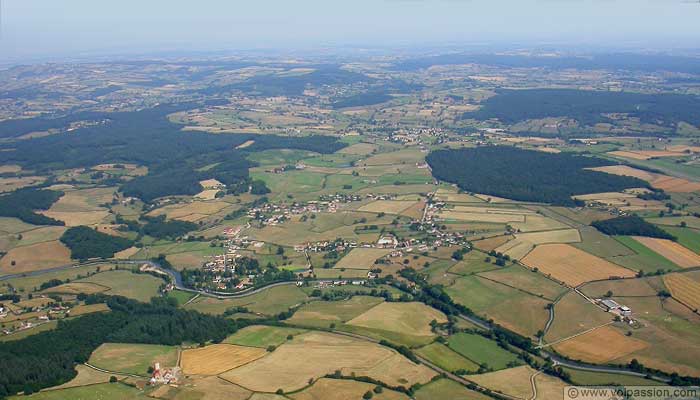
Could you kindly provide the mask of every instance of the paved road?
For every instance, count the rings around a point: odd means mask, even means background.
[[[221,299],[230,298],[241,298],[253,295],[272,288],[287,285],[295,284],[295,282],[279,282],[270,284],[262,287],[246,290],[233,294],[218,292],[210,292],[191,289],[184,287],[181,277],[178,271],[166,269],[155,263],[149,260],[103,260],[77,264],[65,265],[49,269],[21,274],[7,275],[0,277],[0,281],[15,278],[27,276],[38,276],[47,273],[81,267],[82,266],[110,262],[115,262],[119,264],[146,264],[172,277],[176,288],[185,291],[192,293],[198,293],[202,295]],[[564,359],[552,352],[542,349],[540,351],[543,357],[549,357],[555,364],[572,369],[593,372],[599,372],[617,374],[640,377],[647,377],[648,375],[623,368],[594,365],[572,361]],[[461,314],[458,317],[471,323],[484,330],[492,330],[491,324],[476,317]],[[439,370],[448,376],[452,375],[456,381],[471,383],[460,377],[443,370],[436,366],[434,370]],[[668,382],[669,379],[651,374],[651,378],[661,382]],[[434,365],[426,360],[425,364],[429,366]]]

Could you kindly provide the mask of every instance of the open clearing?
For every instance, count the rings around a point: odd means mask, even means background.
[[[486,364],[491,368],[496,369],[503,369],[510,363],[517,362],[517,356],[514,354],[502,348],[494,341],[477,334],[458,333],[448,338],[448,344],[449,348],[479,365]]]
[[[158,295],[160,286],[163,284],[163,280],[148,274],[135,274],[130,271],[122,270],[117,270],[113,271],[107,271],[99,273],[78,281],[80,283],[84,282],[96,284],[110,289],[104,293],[111,295],[118,295],[127,297],[144,302],[148,302],[153,297]]]
[[[54,293],[61,294],[74,294],[76,295],[80,293],[91,294],[103,292],[108,290],[111,288],[100,285],[92,283],[84,282],[72,282],[53,287],[45,290],[42,292],[48,294]]]
[[[634,277],[635,273],[628,269],[620,267],[605,260],[594,256],[567,244],[548,244],[538,246],[522,260],[524,264],[533,269],[537,268],[540,272],[568,285],[574,287],[588,281],[608,279],[612,277]]]
[[[426,383],[436,374],[425,366],[413,363],[393,350],[371,343],[333,334],[313,332],[297,336],[293,341],[282,345],[267,356],[221,375],[225,379],[253,391],[275,392],[279,387],[286,392],[300,389],[307,385],[310,378],[316,379],[339,369],[345,375],[356,374],[360,376],[369,376],[391,385],[401,385],[408,387],[415,383]]]
[[[79,363],[75,368],[77,372],[77,376],[64,384],[47,389],[50,390],[59,390],[73,387],[77,387],[109,382],[110,376],[114,375],[121,379],[125,377],[124,375],[105,373],[93,369]]]
[[[186,221],[197,221],[210,215],[215,214],[231,206],[231,204],[221,200],[215,200],[211,201],[194,201],[185,203],[170,205],[156,209],[149,213],[150,216],[156,216],[165,214],[167,219],[176,219]]]
[[[562,297],[562,298],[555,306],[554,320],[550,328],[546,333],[545,338],[548,343],[554,342],[611,322],[613,318],[611,314],[604,311],[586,300],[582,296],[572,291]]]
[[[354,248],[334,266],[334,269],[346,268],[351,269],[362,269],[367,270],[372,269],[376,260],[390,253],[391,249],[367,248]]]
[[[379,213],[396,214],[400,214],[411,207],[418,203],[414,201],[388,200],[378,200],[362,206],[358,211]]]
[[[519,260],[525,256],[537,245],[543,244],[564,243],[576,243],[582,241],[579,232],[575,229],[558,230],[538,232],[523,233],[515,235],[515,239],[500,246],[495,251],[508,255],[512,258]]]
[[[339,322],[345,322],[353,319],[381,303],[383,299],[377,297],[363,296],[354,296],[348,300],[336,301],[314,301],[304,305],[298,310],[294,314],[289,320],[291,323],[310,326],[320,326],[327,327],[330,323]]]
[[[286,311],[293,306],[299,304],[308,299],[308,296],[299,288],[293,285],[286,285],[271,288],[255,294],[243,298],[220,300],[213,298],[205,297],[201,297],[188,304],[185,308],[190,309],[209,314],[223,314],[227,309],[237,306],[245,306],[252,312],[271,315]]]
[[[178,351],[176,347],[158,345],[140,344],[105,343],[96,349],[92,354],[88,362],[92,365],[106,370],[148,376],[148,367],[158,362],[164,367],[172,367],[177,365]]]
[[[365,393],[374,389],[376,385],[359,381],[321,378],[315,382],[312,386],[300,392],[289,395],[293,400],[324,400],[328,399],[339,400],[360,400]],[[392,400],[409,399],[405,394],[387,389],[385,389],[379,394],[374,393],[373,399],[378,400]]]
[[[468,378],[476,383],[493,391],[502,393],[525,400],[529,399],[533,396],[530,378],[536,373],[531,367],[523,365],[518,367],[506,369],[499,371],[476,375],[469,376]]]
[[[287,337],[290,335],[294,336],[306,331],[302,329],[257,325],[255,326],[249,326],[242,329],[225,339],[224,343],[264,348],[271,345],[277,346],[288,340]]]
[[[581,360],[594,363],[605,363],[625,356],[632,353],[649,347],[650,343],[631,337],[626,336],[617,329],[611,326],[604,326],[582,335],[559,343],[553,346],[558,352],[576,360]]]
[[[514,239],[514,235],[501,235],[476,241],[473,242],[473,245],[478,249],[482,251],[487,252],[494,250],[510,241],[510,240]]]
[[[360,326],[372,329],[377,329],[420,336],[433,336],[430,326],[430,322],[434,320],[440,323],[448,322],[446,316],[441,312],[418,302],[383,302],[360,315],[347,322],[350,325]]]
[[[524,336],[531,336],[544,327],[548,318],[548,313],[545,307],[550,301],[503,284],[476,276],[464,276],[455,280],[454,284],[446,288],[447,293],[458,303],[468,307],[478,314],[494,320],[495,322]]]
[[[134,387],[120,383],[116,384],[112,383],[102,383],[93,385],[74,387],[65,389],[57,390],[44,391],[24,397],[15,397],[15,399],[19,398],[23,399],[38,400],[63,400],[67,399],[76,400],[93,400],[98,399],[121,400],[129,400],[139,398],[144,398],[143,393]]]
[[[445,345],[435,342],[415,350],[418,354],[439,366],[440,367],[449,371],[465,370],[475,372],[479,369],[479,365],[472,361],[462,356]]]
[[[15,274],[41,270],[49,268],[71,264],[70,250],[57,240],[20,247],[12,249],[4,256],[0,260],[0,274]],[[14,260],[15,265],[12,264]]]
[[[684,179],[672,177],[666,175],[654,173],[622,165],[616,165],[614,166],[608,166],[592,168],[592,170],[604,172],[617,175],[630,176],[645,180],[650,183],[653,187],[664,190],[668,192],[687,193],[694,192],[700,190],[700,183],[696,182],[692,182]]]
[[[666,275],[663,278],[664,283],[674,298],[688,307],[693,310],[697,310],[700,309],[700,282],[694,280],[682,274],[675,273]]]
[[[688,268],[698,266],[700,266],[700,255],[697,254],[675,242],[669,240],[663,239],[644,237],[635,236],[634,239],[653,251],[659,254],[682,268]]]
[[[181,366],[185,374],[202,375],[216,375],[248,363],[265,355],[267,351],[261,348],[240,346],[227,344],[214,344],[202,348],[183,350],[181,358]]]
[[[485,272],[478,273],[478,276],[499,282],[530,293],[536,296],[540,296],[552,300],[556,299],[560,294],[567,290],[567,288],[546,278],[541,274],[532,271],[519,265],[514,265],[509,267]]]
[[[473,391],[472,391],[453,381],[448,379],[439,379],[428,384],[422,387],[416,392],[414,396],[416,400],[435,400],[439,399],[460,400],[488,400],[492,398]]]

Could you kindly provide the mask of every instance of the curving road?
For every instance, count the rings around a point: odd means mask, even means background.
[[[255,288],[251,288],[235,293],[213,292],[192,289],[184,286],[179,271],[167,269],[150,260],[100,260],[82,263],[66,265],[43,270],[26,273],[0,276],[0,281],[27,276],[37,276],[48,273],[90,265],[113,262],[119,264],[146,264],[155,269],[170,276],[176,288],[183,291],[221,299],[247,297],[275,287],[297,284],[293,281],[278,282]],[[594,365],[565,359],[555,353],[540,348],[541,356],[551,359],[554,364],[572,369],[585,371],[617,374],[644,378],[649,377],[660,382],[668,383],[670,379],[652,374],[646,374],[619,367]],[[492,325],[488,322],[473,316],[461,314],[458,317],[480,328],[488,331],[492,329]],[[441,369],[423,358],[417,357],[423,362],[434,370],[445,374],[452,379],[463,384],[474,383],[461,377]],[[378,343],[378,340],[352,334],[342,333],[348,336],[353,336]]]

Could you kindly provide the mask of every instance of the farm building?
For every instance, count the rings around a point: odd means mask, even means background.
[[[611,299],[605,299],[598,302],[609,312],[614,312],[618,313],[622,315],[630,315],[632,311],[629,307],[622,305]]]

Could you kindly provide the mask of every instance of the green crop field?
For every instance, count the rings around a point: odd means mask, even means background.
[[[45,391],[27,396],[14,396],[10,398],[14,400],[26,399],[37,400],[63,400],[67,399],[76,400],[93,400],[97,399],[120,400],[129,400],[139,398],[147,398],[145,393],[132,386],[121,383],[106,383],[49,391]]]
[[[271,288],[243,298],[222,300],[206,297],[201,297],[187,305],[186,308],[210,314],[223,314],[227,309],[237,306],[242,306],[247,308],[251,311],[269,315],[274,315],[287,310],[291,307],[302,303],[308,299],[308,296],[299,288],[293,285],[285,285]]]
[[[287,341],[289,335],[295,336],[306,331],[301,329],[282,327],[257,325],[247,327],[242,329],[225,339],[224,343],[246,346],[259,347],[265,348],[271,345],[277,346]]]
[[[486,364],[491,368],[495,370],[506,368],[510,363],[519,363],[516,355],[498,346],[496,342],[475,334],[459,333],[448,337],[448,344],[449,348],[478,364]]]
[[[654,272],[659,269],[668,270],[675,270],[680,269],[680,267],[632,238],[627,236],[616,236],[615,239],[635,252],[637,254],[630,256],[612,257],[607,260],[612,262],[634,270],[640,270],[646,272]]]
[[[461,400],[487,400],[492,398],[468,389],[461,385],[449,379],[439,379],[421,387],[415,394],[415,400],[433,400],[438,399]]]
[[[445,345],[435,342],[414,351],[420,355],[426,358],[440,367],[449,371],[464,370],[474,372],[478,370],[479,365],[455,352]]]
[[[678,243],[697,253],[700,253],[700,230],[688,228],[675,227],[665,226],[661,226],[661,228],[671,234],[677,237]]]
[[[178,351],[177,347],[145,344],[135,344],[105,343],[96,349],[92,354],[88,362],[96,367],[110,371],[148,376],[148,369],[156,362],[160,363],[162,367],[172,367],[177,364],[178,356]]]
[[[179,290],[174,290],[169,292],[168,293],[168,297],[175,298],[179,305],[182,305],[194,297],[194,294],[187,292]]]
[[[129,271],[121,270],[101,272],[75,282],[90,282],[111,288],[105,294],[123,296],[146,302],[159,294],[159,287],[165,282],[161,279],[147,274],[135,274]]]

